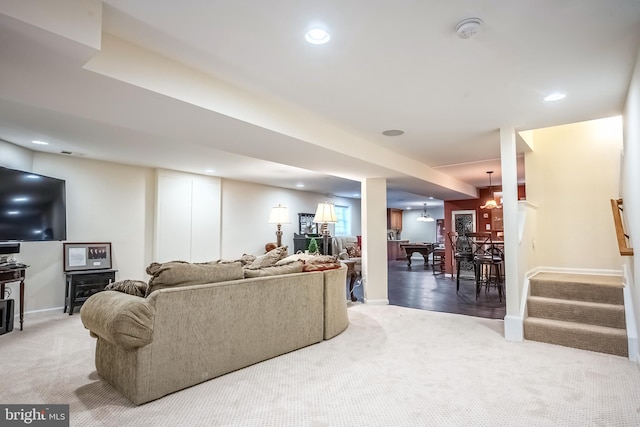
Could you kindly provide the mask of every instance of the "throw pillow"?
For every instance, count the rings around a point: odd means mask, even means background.
[[[258,269],[244,269],[244,277],[247,278],[271,276],[287,274],[299,273],[303,271],[304,261],[294,261],[284,265],[266,267]]]
[[[349,258],[354,258],[361,257],[361,252],[359,247],[355,246],[347,246],[346,248]]]
[[[288,253],[288,246],[282,246],[274,249],[270,251],[263,255],[256,257],[254,261],[245,268],[256,269],[272,266],[277,262],[283,258],[287,257]]]
[[[105,287],[105,290],[110,290],[117,291],[140,297],[144,297],[145,296],[148,285],[146,282],[137,280],[130,280],[128,279],[123,281],[113,282],[109,284]]]
[[[302,271],[304,272],[308,272],[321,271],[340,268],[342,267],[342,264],[338,262],[334,262],[336,263],[315,263],[311,264],[305,263]]]

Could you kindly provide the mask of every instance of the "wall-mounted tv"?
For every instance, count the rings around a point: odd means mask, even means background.
[[[0,241],[33,241],[66,240],[66,222],[65,181],[58,179],[17,170],[0,167]]]

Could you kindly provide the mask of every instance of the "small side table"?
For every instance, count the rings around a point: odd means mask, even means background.
[[[352,302],[358,301],[353,292],[354,284],[357,277],[357,271],[355,270],[355,266],[356,262],[348,260],[341,260],[339,261],[347,266],[347,277],[350,278],[349,289],[350,297]]]
[[[26,268],[29,266],[21,266],[8,269],[4,269],[0,270],[0,299],[4,299],[5,287],[6,284],[16,282],[20,282],[20,304],[19,308],[20,330],[23,331],[24,309],[24,281],[26,273]]]

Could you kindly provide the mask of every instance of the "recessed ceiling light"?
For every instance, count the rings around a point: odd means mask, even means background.
[[[12,199],[14,200],[12,201],[17,202],[24,202],[29,200],[28,197],[16,197]]]
[[[312,44],[323,44],[327,43],[330,39],[329,33],[325,30],[321,28],[316,27],[309,30],[305,35],[306,41]]]
[[[544,101],[550,102],[555,101],[561,100],[565,98],[567,94],[555,92],[557,93],[554,93],[550,94],[544,98]]]
[[[351,196],[355,197],[359,197],[360,195],[360,193],[353,193],[353,195]]]
[[[49,143],[45,141],[35,140],[32,141],[33,144],[42,145],[49,145]]]
[[[299,183],[295,185],[297,186],[296,187],[300,188],[304,188],[305,185],[303,183]]]
[[[211,168],[209,168],[205,170],[205,173],[215,173],[215,170]]]
[[[19,211],[7,211],[7,214],[10,215],[18,215],[19,213]]]
[[[32,174],[28,175],[26,175],[26,178],[29,179],[40,179],[40,176]]]
[[[404,131],[396,129],[392,129],[390,130],[386,130],[382,132],[383,135],[388,136],[399,136],[404,134]]]
[[[406,207],[406,210],[410,210],[413,208],[410,207]]]

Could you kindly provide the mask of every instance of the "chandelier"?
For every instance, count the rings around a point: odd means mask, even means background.
[[[492,172],[494,171],[488,171],[485,173],[489,174],[489,189],[490,197],[483,206],[480,206],[481,209],[489,209],[502,208],[502,206],[498,204],[493,196],[491,177]]]
[[[417,221],[422,222],[430,222],[434,221],[434,218],[430,216],[427,212],[427,205],[428,204],[424,203],[424,211],[417,219]]]

